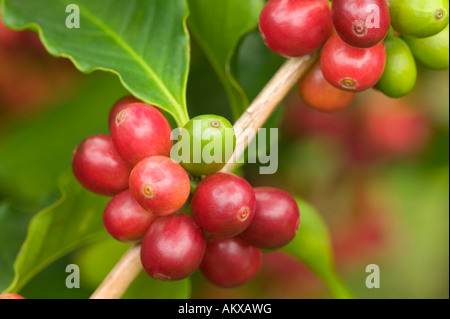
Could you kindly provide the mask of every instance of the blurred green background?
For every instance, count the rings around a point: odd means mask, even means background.
[[[252,184],[280,187],[311,202],[323,215],[331,231],[338,271],[357,298],[449,298],[449,173],[448,169],[449,149],[449,71],[431,71],[420,68],[419,82],[414,92],[406,98],[392,100],[373,90],[360,94],[348,109],[334,114],[319,113],[305,106],[294,89],[270,120],[270,126],[279,128],[279,171],[273,175],[259,175],[257,164],[246,165],[242,171]],[[27,232],[28,223],[37,212],[58,200],[60,196],[58,184],[62,176],[70,176],[71,154],[77,143],[90,134],[108,133],[107,118],[109,110],[115,101],[127,93],[114,75],[102,72],[87,75],[79,73],[67,60],[52,58],[38,44],[29,49],[14,50],[0,42],[0,256],[0,290],[6,289],[11,278],[13,263]],[[109,238],[105,231],[81,248],[54,262],[26,284],[19,292],[27,298],[87,298],[128,247]],[[196,272],[191,283],[184,283],[181,291],[189,290],[194,298],[330,298],[329,293],[321,281],[294,259],[280,252],[265,254],[263,269],[255,281],[240,288],[226,290],[213,287]],[[225,92],[202,52],[194,42],[192,46],[192,61],[188,87],[188,103],[190,116],[214,113],[232,118]],[[242,41],[233,63],[236,76],[250,98],[254,98],[283,61],[266,49],[257,33],[253,31]],[[141,276],[128,293],[128,297],[178,297],[172,293],[174,284],[161,283],[151,291],[146,291],[147,276]],[[81,289],[65,289],[65,266],[70,263],[81,265]],[[368,289],[365,285],[367,264],[379,264],[381,273],[381,289]]]

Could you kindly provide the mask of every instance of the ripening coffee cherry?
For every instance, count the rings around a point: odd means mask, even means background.
[[[106,229],[111,236],[116,239],[123,242],[137,242],[141,240],[145,234],[152,222],[156,219],[155,215],[147,211],[139,205],[131,194],[129,190],[125,190],[114,197],[107,205],[104,211],[103,218],[103,223]]]
[[[108,124],[110,129],[112,124],[115,120],[117,115],[120,111],[126,107],[131,104],[138,103],[142,103],[142,101],[138,100],[138,99],[131,95],[129,95],[122,98],[115,103],[111,109],[108,118]]]
[[[340,37],[347,43],[355,47],[366,48],[374,46],[383,40],[386,36],[390,27],[390,16],[388,4],[386,0],[334,0],[332,3],[331,13],[334,26]]]
[[[177,144],[175,144],[180,146],[181,165],[193,175],[208,175],[216,172],[223,168],[233,154],[236,143],[236,139],[233,127],[229,121],[223,117],[215,115],[202,115],[192,119],[186,124]]]
[[[145,159],[138,163],[133,169],[130,175],[129,182],[129,189],[133,196],[140,205],[148,211],[158,216],[162,216],[171,214],[177,211],[184,205],[188,198],[190,193],[190,180],[188,175],[181,165],[177,163],[168,157],[160,156],[154,156]]]
[[[265,42],[270,49],[277,54],[286,57],[296,57],[305,55],[321,47],[331,33],[333,27],[331,17],[328,1],[324,0],[270,0],[265,6],[262,11],[259,20],[259,26],[262,37]]]
[[[244,232],[239,235],[241,239],[253,246],[265,249],[274,249],[279,248],[289,243],[295,236],[298,230],[300,223],[300,214],[298,206],[294,198],[286,192],[275,188],[267,187],[260,187],[254,189],[256,197],[256,207],[253,219],[249,227]]]
[[[358,48],[351,46],[343,41],[338,34],[334,34],[327,42],[322,50],[321,59],[321,68],[325,78],[333,85],[342,89],[359,92],[373,87],[379,80],[385,68],[386,56],[386,50],[383,42],[371,48]]]
[[[73,152],[72,165],[74,175],[85,188],[97,194],[108,196],[113,196],[128,188],[128,181],[131,170],[131,168],[120,156],[115,149],[110,136],[106,135],[94,135],[87,138],[78,145]]]
[[[244,284],[252,280],[258,273],[261,267],[262,261],[262,255],[261,250],[246,243],[238,238],[234,237],[229,238],[223,237],[216,237],[212,236],[207,239],[206,250],[200,268],[201,272],[209,281],[218,286],[226,288],[233,288]]]
[[[1,294],[0,295],[0,299],[25,299],[25,298],[17,294],[11,293],[3,293]]]
[[[183,214],[174,214],[169,216],[161,217],[154,221],[145,235],[142,242],[141,255],[141,260],[143,267],[148,274],[155,279],[163,281],[169,281],[180,280],[189,276],[200,266],[205,250],[205,237],[201,229],[189,215]]]
[[[404,39],[408,44],[416,59],[428,68],[440,70],[449,69],[449,25],[445,29],[436,35],[426,38],[418,38],[404,37]]]
[[[121,110],[116,116],[111,126],[111,136],[116,149],[121,156],[131,165],[135,165],[145,158],[156,155],[169,156],[172,145],[173,144],[170,138],[171,134],[171,129],[168,122],[161,112],[154,107],[143,103],[136,103],[128,106]]]
[[[201,228],[213,235],[230,237],[237,235],[246,229],[250,224],[254,214],[255,204],[255,194],[250,184],[244,179],[236,175],[227,173],[217,173],[207,177],[201,181],[195,191],[192,199],[191,206],[194,218]]]
[[[442,31],[449,23],[449,0],[391,0],[390,3],[391,22],[394,29],[403,35],[420,38],[432,36]]]
[[[412,53],[409,47],[403,40],[392,35],[388,35],[385,41],[386,53],[387,54],[386,61],[386,66],[382,76],[376,86],[382,92],[387,96],[396,98],[404,96],[410,93],[415,86],[417,78],[417,67]]]
[[[355,96],[355,93],[336,88],[327,81],[324,77],[320,66],[320,62],[318,60],[301,79],[298,86],[299,93],[303,101],[309,106],[319,111],[326,112],[331,112],[343,109],[349,105],[353,100]]]

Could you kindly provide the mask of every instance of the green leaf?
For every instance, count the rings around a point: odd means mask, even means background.
[[[65,283],[70,273],[65,272],[67,266],[74,263],[72,254],[69,254],[61,258],[51,264],[38,274],[31,279],[20,291],[20,295],[24,296],[27,299],[87,299],[92,295],[92,290],[87,289],[81,283],[80,288],[72,289],[67,289]],[[83,273],[79,274],[82,278]]]
[[[189,0],[191,15],[189,22],[189,27],[194,37],[205,53],[223,85],[228,96],[232,109],[234,117],[237,118],[244,112],[248,105],[248,99],[244,91],[234,77],[231,71],[231,65],[235,51],[242,37],[257,26],[259,14],[264,4],[264,0],[248,0],[244,1],[240,0]]]
[[[246,35],[241,44],[237,53],[237,61],[236,66],[237,70],[235,74],[238,81],[243,88],[250,100],[254,99],[266,85],[281,66],[286,59],[277,55],[266,46],[258,30],[255,30]]]
[[[81,279],[81,286],[94,289],[100,285],[103,280],[118,261],[130,246],[129,244],[124,244],[109,237],[84,248],[76,255],[75,262],[80,267]],[[143,271],[142,271],[130,286],[123,297],[125,299],[185,299],[190,297],[190,280],[186,279],[181,281],[169,282],[162,282],[154,280]]]
[[[320,216],[313,207],[302,200],[298,199],[297,200],[301,216],[301,221],[298,233],[294,240],[287,246],[284,249],[303,263],[323,280],[331,292],[336,298],[345,299],[353,298],[351,293],[347,287],[339,277],[336,271],[334,263],[330,237],[326,225]]]
[[[27,237],[14,264],[15,278],[6,291],[17,291],[41,270],[60,257],[80,246],[105,234],[102,221],[102,213],[108,199],[91,193],[83,189],[71,174],[67,173],[61,177],[61,197],[57,202],[38,213],[30,222]]]
[[[19,29],[30,27],[38,29],[42,41],[49,52],[54,55],[68,57],[82,72],[90,72],[97,69],[113,72],[120,78],[124,86],[137,97],[148,103],[157,105],[172,115],[180,126],[188,120],[185,97],[189,62],[189,38],[185,24],[188,12],[185,0],[130,0],[126,1],[108,0],[99,1],[85,0],[76,1],[80,14],[80,28],[67,28],[65,22],[70,13],[66,13],[66,7],[74,2],[70,0],[4,0],[2,7],[2,13],[5,24],[11,27]]]
[[[71,164],[72,153],[77,144],[88,135],[102,133],[107,133],[107,119],[109,110],[115,101],[126,93],[116,77],[109,73],[101,72],[96,72],[91,75],[82,75],[80,83],[66,99],[55,104],[47,111],[32,121],[20,125],[7,131],[0,138],[0,194],[14,202],[34,206],[39,205],[39,208],[47,206],[49,194],[57,192],[57,181],[59,177]]]
[[[27,224],[28,224],[30,217],[12,206],[11,204],[4,202],[0,204],[0,291],[6,289],[11,282],[14,276],[13,264],[26,235]]]

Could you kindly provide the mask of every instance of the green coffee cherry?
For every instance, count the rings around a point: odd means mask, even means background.
[[[394,29],[403,35],[420,38],[432,36],[442,31],[449,23],[449,0],[392,0],[390,3],[391,23]]]
[[[441,70],[449,68],[449,25],[445,29],[438,34],[434,36],[426,38],[419,38],[403,37],[408,44],[416,59],[428,68]]]
[[[178,153],[181,157],[181,165],[194,176],[208,175],[216,172],[223,168],[233,154],[236,144],[236,137],[231,123],[223,117],[215,115],[202,115],[192,119],[185,125],[177,143]]]
[[[387,96],[396,98],[407,95],[415,86],[417,78],[417,67],[412,53],[405,41],[392,35],[388,35],[385,41],[386,52],[387,56],[386,61],[386,65],[382,76],[377,84],[377,88]]]

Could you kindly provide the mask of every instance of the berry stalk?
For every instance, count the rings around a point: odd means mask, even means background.
[[[261,128],[276,108],[314,61],[316,57],[316,53],[312,53],[301,57],[288,59],[281,67],[240,118],[235,122],[234,129],[236,133],[236,147],[234,156],[221,171],[229,173],[232,169],[236,160],[240,158],[251,141],[255,136],[256,129]],[[89,299],[118,299],[123,295],[142,269],[140,254],[141,244],[134,244],[124,255],[111,271],[102,283],[92,295]]]
[[[227,164],[222,170],[222,172],[230,172],[236,162],[243,154],[245,150],[256,135],[257,129],[262,127],[279,104],[286,96],[297,82],[313,63],[317,55],[315,52],[301,57],[288,59],[280,68],[239,119],[235,122],[234,127],[236,135],[236,144],[235,153]]]

